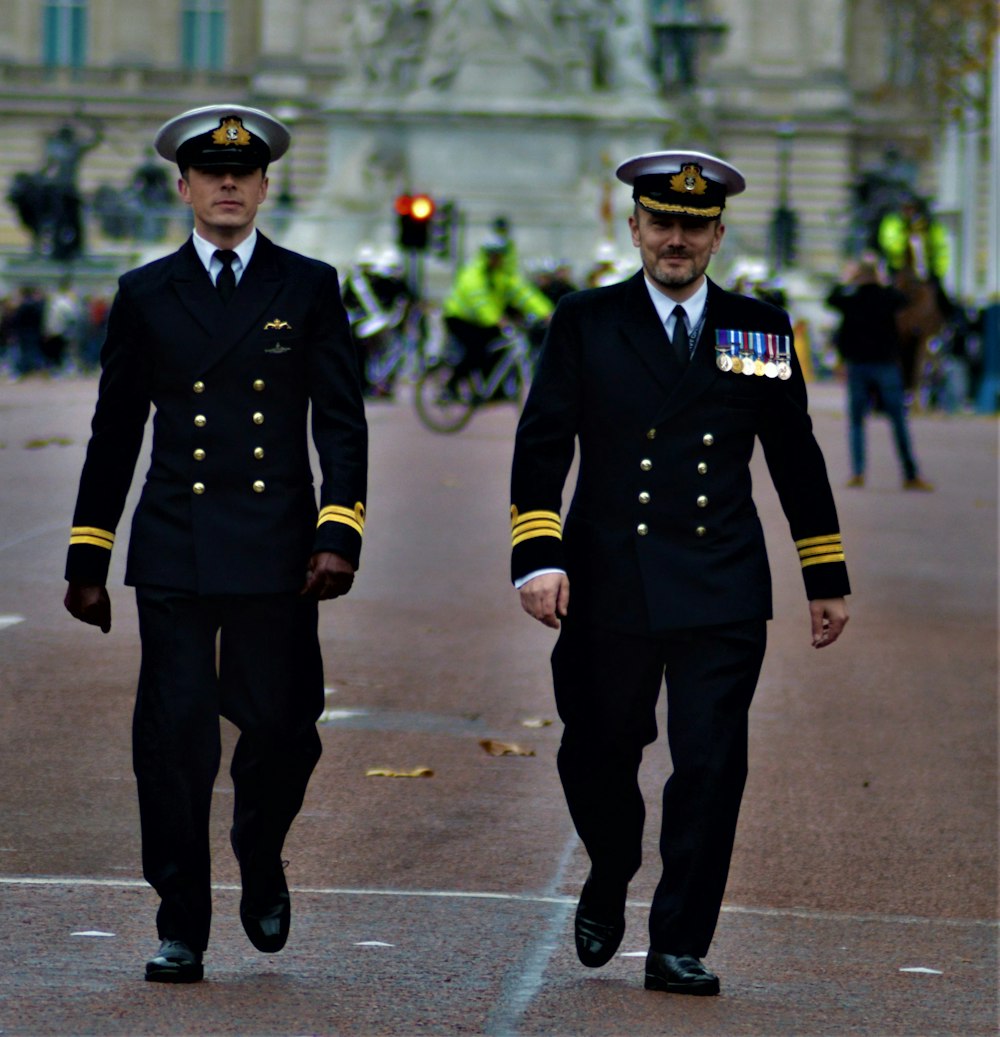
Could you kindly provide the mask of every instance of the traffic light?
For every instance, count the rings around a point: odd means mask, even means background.
[[[431,198],[423,194],[401,195],[395,201],[395,209],[399,217],[399,231],[398,242],[401,247],[421,252],[427,248],[430,223],[435,211],[435,205]]]

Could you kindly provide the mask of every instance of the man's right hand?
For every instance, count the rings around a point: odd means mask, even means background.
[[[70,581],[64,600],[65,608],[77,619],[91,625],[99,626],[105,635],[111,628],[111,608],[110,601],[105,585],[84,585]]]
[[[556,629],[560,628],[560,619],[567,615],[569,602],[570,588],[568,576],[564,573],[543,573],[524,584],[520,589],[520,600],[525,611],[545,625]]]

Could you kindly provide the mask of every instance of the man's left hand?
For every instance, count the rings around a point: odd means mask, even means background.
[[[318,552],[310,557],[306,577],[306,581],[300,593],[321,600],[331,599],[348,593],[354,581],[355,568],[350,562],[334,552]]]
[[[849,618],[845,598],[839,597],[828,599],[816,599],[809,602],[812,632],[812,645],[816,648],[826,647],[836,641],[842,632]]]

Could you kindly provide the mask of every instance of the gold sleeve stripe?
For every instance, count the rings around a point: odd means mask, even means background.
[[[512,532],[512,548],[523,542],[538,537],[550,537],[561,540],[562,536],[561,518],[557,512],[545,510],[536,510],[519,514],[516,506],[511,506]]]
[[[832,535],[817,536],[796,541],[795,546],[799,549],[821,545],[830,544],[828,545],[840,544],[842,539],[840,534],[830,534]]]
[[[549,528],[541,528],[533,530],[515,533],[512,537],[512,547],[516,547],[521,543],[528,540],[540,537],[551,537],[561,541],[561,532],[557,530],[553,530]]]
[[[321,509],[318,517],[317,528],[327,522],[335,522],[344,524],[355,530],[359,535],[363,535],[365,522],[365,508],[363,502],[357,502],[353,509],[344,506],[334,505],[329,505]]]
[[[801,559],[835,553],[842,550],[842,544],[838,544],[824,545],[811,548],[800,548],[798,553]]]
[[[820,564],[840,562],[846,561],[843,551],[814,557],[803,558],[801,562],[802,568]]]
[[[115,539],[115,533],[94,527],[82,527],[71,527],[70,545],[88,544],[111,550]]]
[[[521,522],[511,531],[515,536],[525,532],[537,530],[546,530],[556,535],[561,535],[561,525],[558,520],[548,519],[540,519],[532,521]]]
[[[542,519],[549,520],[561,526],[561,519],[557,512],[546,510],[536,510],[527,512],[520,514],[515,506],[511,507],[512,528],[516,528],[521,523]]]

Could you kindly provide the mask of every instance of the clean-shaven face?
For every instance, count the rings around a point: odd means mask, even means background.
[[[262,169],[219,167],[190,167],[178,182],[178,190],[183,201],[192,207],[196,230],[205,239],[221,245],[237,244],[251,233],[259,206],[267,196],[268,180]]]

